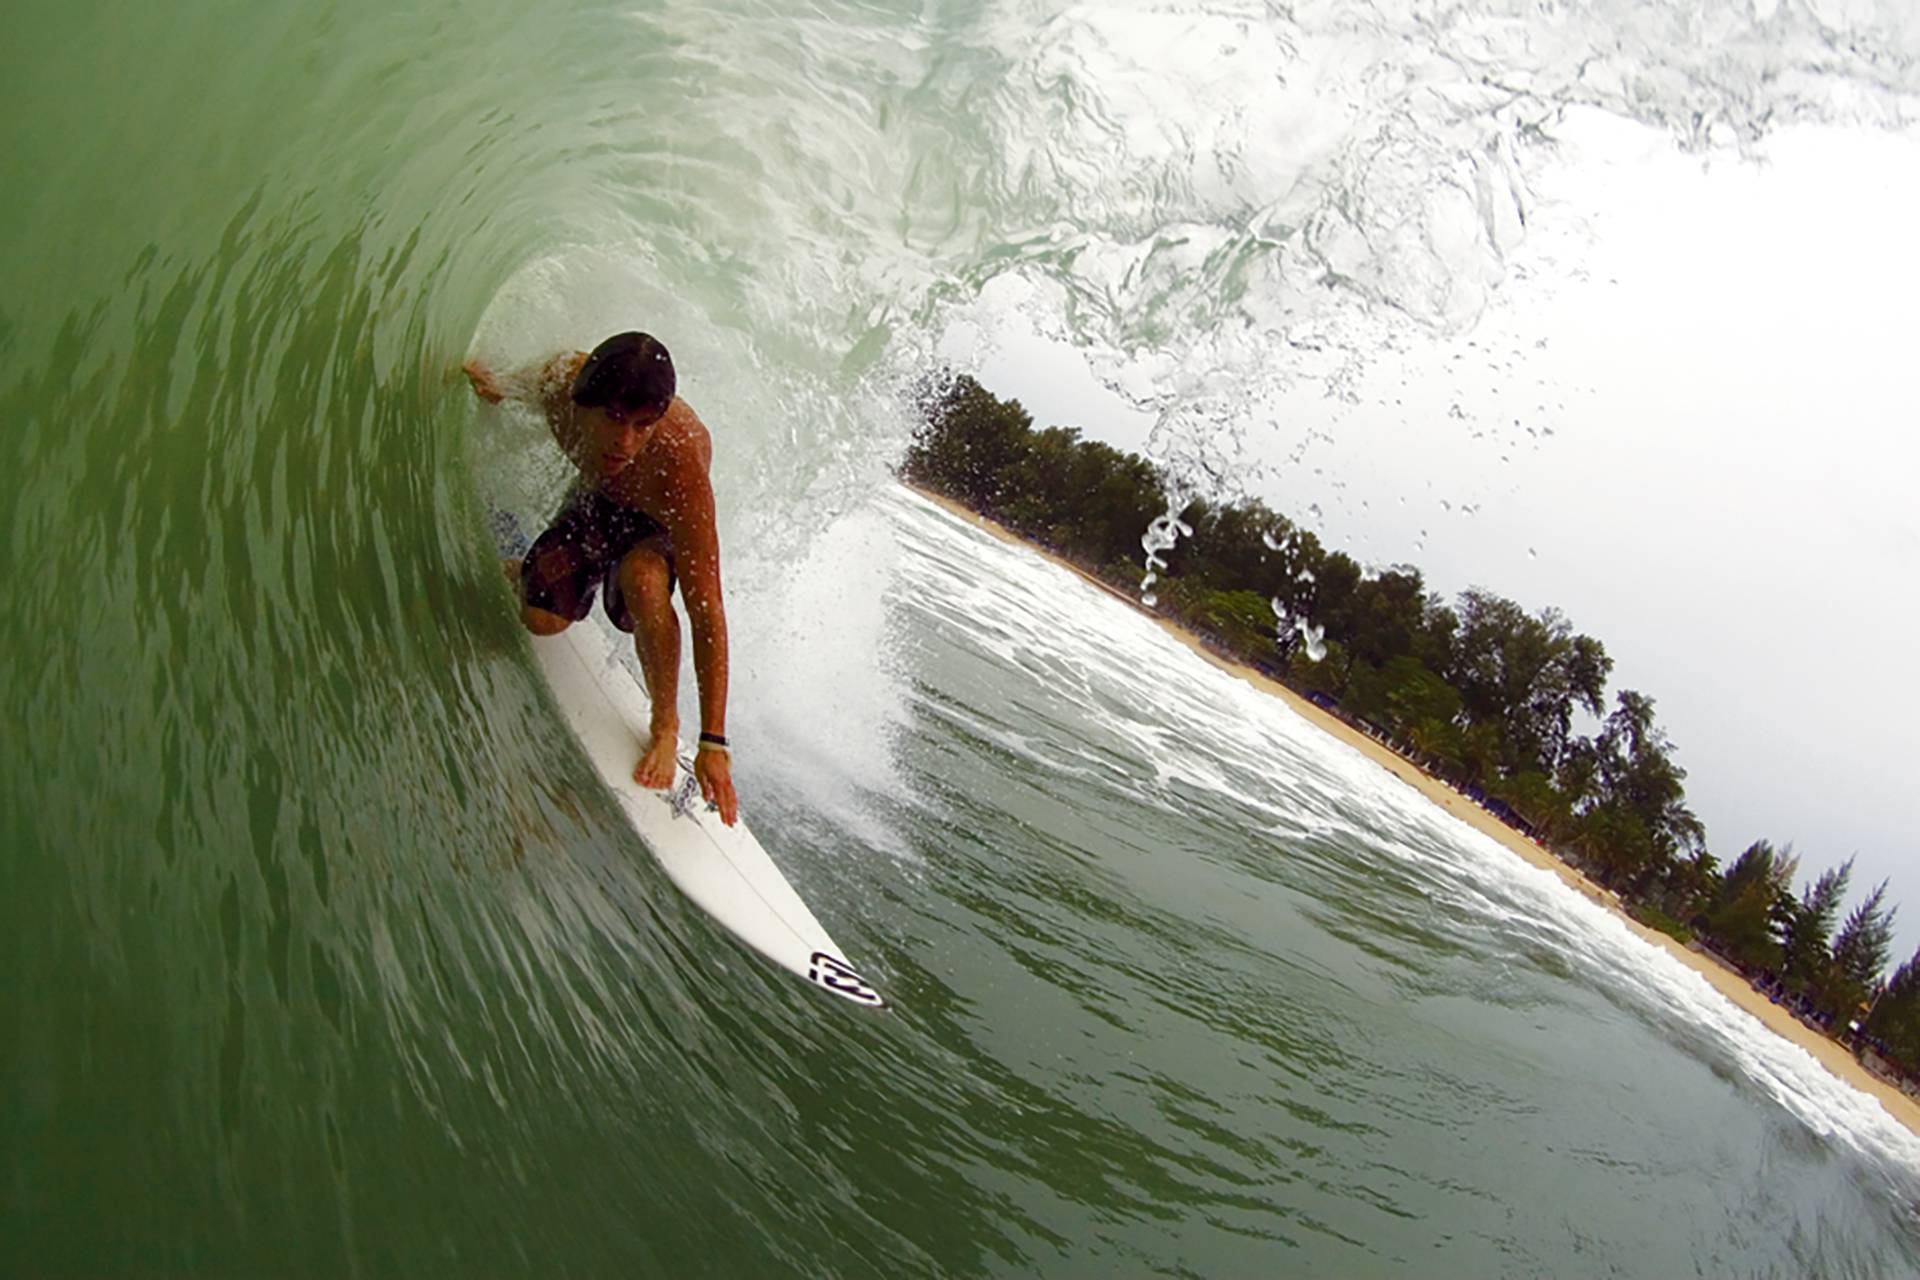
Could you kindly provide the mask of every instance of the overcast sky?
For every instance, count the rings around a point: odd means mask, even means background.
[[[1909,775],[1920,754],[1920,685],[1912,669],[1920,616],[1920,137],[1794,128],[1768,141],[1761,162],[1679,155],[1659,135],[1595,115],[1574,122],[1505,291],[1471,333],[1446,341],[1423,341],[1377,364],[1359,405],[1335,404],[1313,390],[1282,406],[1248,451],[1254,491],[1367,563],[1415,562],[1443,593],[1481,584],[1533,609],[1556,604],[1615,657],[1613,686],[1650,693],[1689,773],[1688,795],[1723,863],[1760,836],[1793,844],[1812,873],[1857,854],[1850,908],[1884,876],[1901,904],[1894,964],[1920,945],[1920,789]],[[1141,449],[1151,424],[1099,387],[1073,351],[1040,340],[1010,322],[981,376],[999,394],[1017,396],[1041,424],[1068,423],[1125,448]],[[1300,465],[1278,465],[1310,426],[1329,432]]]

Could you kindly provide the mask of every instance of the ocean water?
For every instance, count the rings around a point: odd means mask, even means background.
[[[80,6],[25,2],[0,49],[0,399],[5,415],[0,690],[12,739],[0,780],[0,1272],[10,1274],[1891,1275],[1920,1271],[1920,1141],[1588,905],[1078,581],[927,506],[886,479],[911,427],[903,390],[961,329],[990,335],[1002,295],[1150,413],[1160,455],[1194,486],[1223,483],[1271,397],[1306,382],[1339,392],[1413,333],[1462,332],[1508,288],[1557,121],[1602,111],[1667,131],[1681,148],[1737,150],[1794,121],[1876,129],[1915,119],[1917,30],[1901,6],[950,4]],[[689,398],[713,427],[736,654],[732,728],[747,819],[892,1011],[849,1010],[749,957],[682,900],[627,833],[544,697],[493,562],[485,508],[548,502],[561,478],[525,415],[478,408],[455,371],[470,350],[507,364],[635,324],[669,340]]]

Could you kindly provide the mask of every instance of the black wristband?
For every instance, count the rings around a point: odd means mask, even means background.
[[[723,735],[702,731],[699,736],[699,742],[724,748],[729,747],[728,739]]]

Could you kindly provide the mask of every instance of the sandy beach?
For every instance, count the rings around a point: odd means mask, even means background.
[[[1464,823],[1485,834],[1527,862],[1551,872],[1576,891],[1614,912],[1634,933],[1702,975],[1716,990],[1777,1034],[1805,1050],[1842,1081],[1874,1097],[1898,1121],[1920,1136],[1920,1103],[1866,1070],[1845,1048],[1808,1027],[1752,987],[1746,979],[1717,960],[1637,922],[1623,910],[1619,898],[1395,752],[1254,669],[1226,659],[1206,648],[1189,632],[1061,557],[1055,556],[1000,525],[942,496],[908,485],[914,493],[1004,541],[1020,545],[1062,567],[1153,620],[1205,660],[1285,702],[1295,712],[1382,767]]]

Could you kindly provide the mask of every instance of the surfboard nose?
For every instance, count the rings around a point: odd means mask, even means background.
[[[852,967],[835,955],[822,951],[817,951],[810,957],[807,979],[838,995],[869,1007],[884,1009],[888,1007],[882,997]]]

